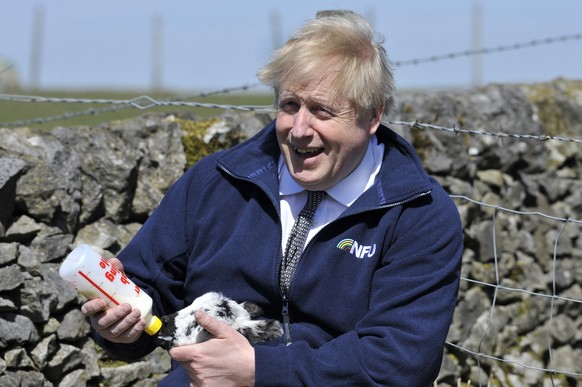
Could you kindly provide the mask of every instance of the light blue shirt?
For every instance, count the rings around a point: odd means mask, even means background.
[[[364,157],[356,169],[338,183],[326,190],[328,195],[319,206],[309,232],[306,243],[322,228],[337,217],[356,201],[358,197],[373,185],[375,178],[381,167],[384,149],[384,145],[378,143],[376,136],[372,136]],[[307,192],[293,180],[282,156],[281,156],[278,163],[280,206],[283,235],[282,242],[282,248],[284,253],[288,238],[296,218],[307,201]]]

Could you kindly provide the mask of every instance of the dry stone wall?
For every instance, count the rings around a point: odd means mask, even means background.
[[[91,340],[89,326],[80,311],[81,297],[57,276],[60,264],[72,247],[84,242],[93,245],[108,257],[116,254],[132,237],[172,183],[183,173],[187,161],[181,137],[187,122],[173,115],[154,114],[92,127],[57,127],[50,131],[0,128],[0,386],[156,385],[169,369],[168,354],[158,350],[139,362],[125,363],[109,358]],[[549,382],[549,374],[514,365],[518,362],[534,368],[551,368],[561,371],[552,377],[560,385],[582,385],[582,325],[582,240],[578,223],[570,223],[562,230],[564,222],[480,205],[464,199],[455,199],[464,224],[465,248],[462,286],[438,385],[456,385],[457,378],[509,386],[542,386]],[[399,94],[390,121],[422,122],[489,133],[530,134],[538,139],[496,136],[392,126],[415,145],[426,167],[450,193],[520,212],[533,211],[571,219],[582,219],[582,144],[570,141],[540,140],[539,136],[582,137],[582,82],[558,80],[549,83],[532,85],[494,85],[468,90]],[[231,146],[234,138],[244,138],[262,127],[271,117],[259,114],[228,112],[200,134],[200,140],[216,148]],[[505,362],[474,356],[471,352],[502,358]]]

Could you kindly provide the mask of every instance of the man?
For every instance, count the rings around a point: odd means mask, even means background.
[[[277,341],[251,346],[245,338],[228,326],[199,311],[195,319],[215,337],[204,343],[170,349],[175,368],[161,385],[221,386],[234,385],[309,385],[318,386],[353,385],[427,386],[435,379],[440,368],[443,346],[456,302],[462,247],[462,232],[457,209],[441,186],[425,173],[412,146],[381,123],[381,117],[392,105],[393,80],[385,52],[365,19],[352,12],[324,13],[298,30],[259,73],[260,79],[275,90],[277,118],[250,140],[201,160],[170,189],[161,204],[120,256],[127,274],[153,297],[156,314],[165,315],[185,307],[204,292],[217,291],[238,301],[251,301],[260,305],[268,318],[276,318],[283,322],[284,336]],[[143,333],[144,321],[127,304],[108,310],[96,299],[83,305],[83,312],[90,317],[99,342],[112,353],[125,358],[139,358],[153,349],[153,340]]]

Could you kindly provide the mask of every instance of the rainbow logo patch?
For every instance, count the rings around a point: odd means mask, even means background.
[[[349,239],[344,239],[339,242],[336,247],[342,250],[344,250],[348,252],[350,252],[352,247],[354,243],[354,241],[355,240],[347,238]]]
[[[347,238],[340,241],[336,246],[336,247],[349,253],[355,256],[360,259],[363,259],[369,257],[373,257],[376,252],[376,244],[368,245],[363,245],[352,239]]]

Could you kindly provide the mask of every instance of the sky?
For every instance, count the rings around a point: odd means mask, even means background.
[[[384,37],[384,44],[393,63],[455,53],[477,48],[492,48],[582,33],[582,0],[333,0],[280,2],[272,0],[220,0],[206,1],[184,0],[103,0],[92,2],[73,0],[1,0],[2,19],[0,25],[0,77],[15,72],[23,88],[90,90],[94,89],[149,90],[156,86],[169,91],[211,91],[257,84],[256,71],[265,64],[272,52],[297,28],[321,9],[350,9],[368,17],[378,33]],[[397,89],[466,87],[477,84],[545,82],[556,78],[582,79],[582,38],[562,42],[476,56],[468,56],[413,65],[403,63],[394,67]]]

